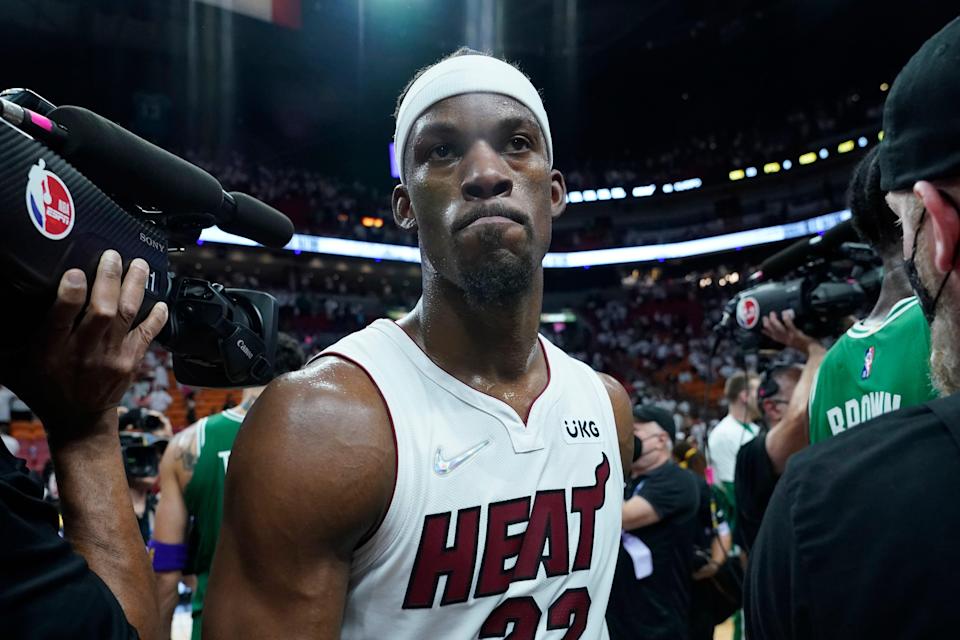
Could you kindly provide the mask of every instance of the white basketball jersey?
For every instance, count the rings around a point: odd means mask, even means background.
[[[354,553],[342,631],[343,639],[457,639],[486,638],[591,640],[608,637],[604,618],[619,548],[623,477],[614,416],[607,392],[595,372],[540,337],[548,368],[548,384],[531,408],[525,423],[510,406],[463,383],[435,365],[398,324],[381,319],[347,337],[323,352],[362,366],[379,389],[388,408],[396,439],[397,477],[391,502],[380,528]]]

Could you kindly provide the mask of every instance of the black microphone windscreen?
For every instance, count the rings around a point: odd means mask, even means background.
[[[87,176],[106,190],[135,203],[153,206],[169,211],[216,213],[223,203],[223,190],[216,178],[198,167],[120,127],[112,122],[86,109],[73,106],[59,106],[48,115],[50,119],[68,129],[67,141],[59,152]]]
[[[236,204],[236,209],[229,222],[222,221],[218,223],[218,227],[225,231],[246,237],[266,246],[276,248],[282,248],[291,240],[294,232],[293,224],[288,217],[281,212],[248,195],[237,192],[229,192]]]
[[[793,244],[762,262],[759,268],[763,275],[762,280],[767,281],[780,277],[805,264],[813,257],[825,255],[846,242],[855,240],[857,236],[851,220],[846,220],[826,231],[823,235],[803,239]]]

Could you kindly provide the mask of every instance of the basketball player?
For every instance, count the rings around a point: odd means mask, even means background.
[[[205,418],[179,432],[172,440],[161,461],[159,477],[161,496],[155,518],[153,538],[149,544],[157,579],[164,639],[169,637],[172,619],[178,600],[178,585],[188,564],[188,556],[194,552],[188,569],[198,577],[192,598],[193,640],[200,640],[204,597],[211,564],[222,520],[223,490],[233,444],[245,416],[265,387],[244,388],[240,405]],[[279,375],[300,369],[304,362],[304,354],[296,340],[287,334],[279,333],[277,340],[274,374]],[[196,548],[188,549],[188,531],[191,517]]]
[[[884,273],[879,297],[869,316],[853,325],[828,351],[819,371],[810,398],[810,443],[815,444],[885,413],[937,398],[929,373],[930,330],[917,297],[913,293],[903,267],[902,234],[896,215],[885,202],[882,188],[878,152],[880,147],[875,147],[859,163],[851,180],[848,198],[854,226],[862,240],[874,248],[882,260]]]
[[[604,617],[619,546],[623,481],[633,453],[632,410],[625,390],[611,378],[599,375],[538,336],[543,284],[542,261],[550,243],[552,222],[565,208],[565,181],[553,165],[553,144],[542,100],[528,78],[507,62],[463,49],[418,74],[399,100],[395,138],[401,182],[392,195],[397,224],[418,235],[422,258],[423,296],[412,312],[396,323],[382,319],[334,344],[303,370],[272,382],[251,411],[233,449],[225,498],[223,527],[209,583],[203,629],[204,638],[270,637],[353,638],[606,638]]]

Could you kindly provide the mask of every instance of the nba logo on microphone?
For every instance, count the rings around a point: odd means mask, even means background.
[[[37,164],[30,168],[26,192],[26,203],[28,214],[34,225],[41,234],[52,240],[60,240],[69,235],[75,223],[75,209],[72,197],[64,182],[54,173],[46,169],[44,160],[40,159]]]

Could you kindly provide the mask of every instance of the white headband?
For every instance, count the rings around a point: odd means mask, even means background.
[[[394,139],[395,143],[394,151],[401,182],[405,182],[403,158],[405,146],[415,121],[433,104],[450,97],[467,93],[494,93],[511,97],[529,109],[537,120],[545,140],[548,162],[553,165],[552,142],[548,118],[539,94],[530,81],[518,69],[499,59],[484,55],[463,55],[447,59],[431,67],[414,82],[405,95],[398,112]]]

